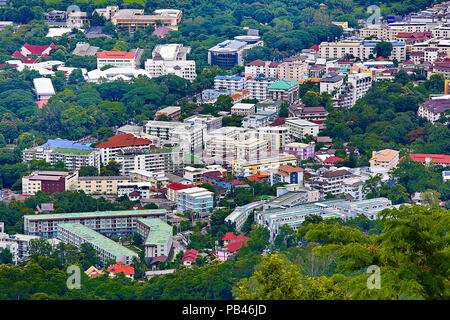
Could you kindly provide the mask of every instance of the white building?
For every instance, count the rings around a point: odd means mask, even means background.
[[[233,105],[231,109],[231,114],[233,114],[241,116],[245,116],[256,113],[255,104],[249,103],[237,103]]]
[[[302,139],[306,137],[307,136],[312,136],[314,137],[318,135],[319,131],[319,125],[315,123],[297,118],[289,118],[285,120],[285,125],[289,130],[289,135],[295,139]]]
[[[216,76],[214,80],[214,89],[224,91],[234,92],[237,91],[243,91],[247,86],[247,81],[245,77],[233,76]]]
[[[267,99],[267,87],[277,81],[277,78],[265,77],[264,77],[259,76],[254,78],[246,80],[246,88],[250,93],[250,98],[252,99],[256,99],[259,101],[263,101]]]
[[[136,52],[112,51],[103,51],[101,52],[97,52],[97,68],[100,69],[105,66],[111,66],[119,68],[129,68],[136,69]]]
[[[37,96],[37,100],[40,101],[47,100],[51,98],[51,97],[55,95],[55,90],[52,83],[51,79],[47,78],[34,78],[33,81],[35,91]]]
[[[152,182],[127,182],[125,183],[118,183],[117,187],[117,191],[118,197],[125,195],[127,195],[132,201],[150,198],[151,193],[153,193],[152,186]]]
[[[181,214],[188,210],[199,213],[202,216],[208,215],[210,213],[210,209],[213,208],[213,201],[214,193],[206,189],[198,187],[191,188],[183,189],[177,192],[177,212]]]

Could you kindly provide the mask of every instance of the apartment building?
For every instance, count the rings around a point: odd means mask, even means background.
[[[105,194],[118,195],[118,184],[130,182],[130,178],[127,176],[84,176],[82,177],[78,177],[77,191],[82,191],[87,194]]]
[[[94,148],[71,141],[57,138],[59,139],[50,139],[42,145],[29,148],[22,151],[22,159],[24,163],[34,159],[39,160],[44,160],[53,165],[60,161],[64,162],[64,167],[69,170],[78,170],[83,166],[92,166],[98,169],[100,168],[100,152]]]
[[[251,103],[237,103],[233,105],[231,109],[231,114],[242,116],[246,116],[252,114],[254,114],[256,111],[255,104]]]
[[[132,236],[136,229],[137,219],[144,218],[157,218],[166,221],[166,211],[163,209],[147,209],[143,210],[136,210],[92,212],[72,213],[50,214],[28,215],[24,215],[24,233],[27,235],[39,236],[48,239],[57,237],[57,226],[61,223],[78,223],[105,235],[109,237],[123,237]]]
[[[153,77],[157,77],[167,75],[176,75],[192,82],[196,77],[196,65],[194,60],[186,60],[186,55],[191,52],[191,47],[185,47],[181,44],[165,44],[163,45],[157,45],[152,52],[152,59],[147,59],[145,63],[145,70]]]
[[[103,165],[107,165],[109,161],[114,160],[116,161],[117,157],[121,151],[128,149],[139,150],[148,150],[156,148],[152,141],[147,139],[138,138],[131,134],[118,134],[111,137],[106,141],[99,144],[94,147],[100,150],[101,161]]]
[[[135,201],[143,199],[148,199],[155,190],[152,189],[152,184],[149,182],[126,182],[122,183],[118,183],[117,189],[117,193],[118,197],[122,197],[126,194],[131,201]]]
[[[362,60],[366,59],[370,59],[372,56],[376,56],[375,47],[379,40],[371,40],[369,41],[353,41],[331,42],[322,42],[319,46],[319,57],[327,59],[341,59],[347,56],[351,55]],[[402,42],[392,42],[393,49],[391,53],[390,57],[384,57],[390,60],[397,59],[398,61],[402,61],[406,60],[406,44]]]
[[[336,90],[342,86],[344,82],[344,76],[340,75],[336,73],[329,73],[321,79],[319,83],[320,89],[320,93],[326,92],[330,94],[331,94]]]
[[[268,142],[268,150],[273,151],[277,151],[282,150],[283,147],[290,142],[289,130],[287,127],[277,126],[262,126],[248,132],[249,135],[258,138],[256,139],[264,140]]]
[[[206,189],[198,187],[194,187],[181,190],[177,191],[177,212],[181,214],[188,210],[199,213],[201,217],[208,215],[213,207],[213,203],[214,193]]]
[[[137,222],[137,228],[136,232],[140,235],[143,242],[145,253],[145,258],[151,260],[158,257],[163,256],[169,257],[172,249],[173,241],[173,227],[164,222],[159,219],[139,219]]]
[[[280,63],[277,67],[277,78],[282,79],[287,78],[298,82],[305,81],[308,77],[308,64],[304,61],[298,59],[292,58],[287,58]]]
[[[403,39],[397,35],[400,33],[408,33],[425,32],[429,31],[429,26],[424,23],[413,24],[399,23],[393,23],[388,25],[382,25],[378,24],[368,25],[366,27],[359,30],[360,37],[364,39],[371,37],[373,37],[378,40],[393,42],[401,41]]]
[[[340,170],[333,170],[326,171],[317,175],[312,175],[310,179],[309,178],[309,183],[311,187],[318,190],[323,199],[328,193],[335,195],[342,195],[343,193],[342,185],[345,179],[350,178],[351,174],[349,171],[342,169]]]
[[[417,113],[419,117],[425,118],[433,124],[441,118],[441,115],[446,113],[446,111],[450,109],[450,99],[446,98],[442,97],[443,98],[432,98],[421,104],[419,106]],[[447,119],[450,115],[446,115]]]
[[[277,81],[277,78],[272,77],[268,77],[258,76],[253,78],[249,79],[246,80],[246,88],[250,93],[250,94],[249,98],[253,99],[257,99],[259,101],[263,101],[267,99],[268,98],[267,89],[268,87]]]
[[[28,175],[22,177],[22,193],[29,195],[35,195],[37,191],[41,191],[46,192],[51,194],[57,192],[63,192],[67,190],[71,190],[72,191],[76,190],[78,178],[78,171],[73,172],[57,171],[36,171]]]
[[[300,159],[302,160],[306,160],[309,158],[314,158],[315,154],[315,145],[313,142],[309,143],[310,144],[294,142],[284,145],[283,150],[284,151],[288,153],[292,154],[296,156]]]
[[[206,130],[206,132],[204,132],[204,136],[208,133],[214,130],[219,129],[222,127],[222,117],[216,117],[209,115],[199,114],[186,118],[184,121],[184,123],[190,126],[205,126]]]
[[[299,98],[299,82],[292,80],[288,78],[284,78],[280,80],[273,83],[267,87],[267,98],[276,101],[280,100],[287,103],[291,104],[297,102]]]
[[[242,227],[247,220],[250,214],[260,209],[263,205],[263,201],[260,201],[256,202],[252,202],[246,205],[242,206],[236,207],[231,214],[226,217],[224,221],[228,222],[232,224],[235,223],[235,225],[236,231],[240,231]]]
[[[289,165],[284,165],[277,168],[268,170],[270,177],[270,184],[273,185],[277,183],[298,184],[303,186],[303,173],[304,169],[296,167]]]
[[[176,128],[184,126],[184,124],[180,122],[157,121],[153,121],[149,120],[151,121],[144,121],[143,124],[143,132],[150,135],[155,136],[161,139],[162,140],[170,140],[173,131]]]
[[[197,155],[202,152],[203,144],[203,138],[206,131],[206,124],[185,124],[184,126],[180,126],[173,129],[171,133],[170,141],[177,144],[186,155]]]
[[[167,172],[177,172],[182,171],[184,164],[184,156],[183,151],[179,148],[167,148],[146,150],[140,149],[130,149],[122,149],[116,156],[115,161],[121,164],[121,170],[120,168],[121,175],[129,175],[132,171],[139,170],[143,170],[153,172],[158,172],[162,171]]]
[[[270,122],[274,118],[272,113],[258,113],[254,114],[251,114],[247,116],[242,119],[242,127],[247,128],[256,129],[256,128],[268,126]]]
[[[4,222],[0,222],[0,248],[9,248],[13,255],[13,262],[22,261],[30,256],[29,249],[30,244],[31,240],[35,239],[39,239],[41,237],[21,234],[15,234],[11,235],[4,232]]]
[[[251,157],[243,159],[237,159],[233,160],[232,165],[232,174],[237,177],[249,177],[254,175],[258,172],[276,168],[283,165],[297,165],[297,157],[287,153],[273,152],[268,152],[258,157]]]
[[[264,61],[259,59],[253,61],[249,63],[245,66],[245,77],[250,77],[254,78],[258,77],[262,75],[269,78],[276,78],[277,76],[277,69],[278,65],[276,62],[266,61]]]
[[[243,159],[247,158],[251,156],[259,156],[266,153],[268,150],[268,141],[251,137],[250,138],[246,137],[239,137],[235,142],[235,159]]]
[[[216,76],[214,79],[214,89],[216,90],[225,91],[229,92],[242,91],[247,88],[247,80],[245,77],[233,76]]]
[[[129,175],[132,182],[149,182],[151,185],[151,187],[158,190],[165,187],[170,183],[169,180],[164,171],[153,171],[153,172],[142,170],[133,170],[129,172]]]
[[[105,66],[112,66],[118,68],[123,68],[136,69],[136,52],[112,51],[103,51],[101,52],[97,52],[97,69],[100,69]]]
[[[69,12],[67,13],[66,22],[67,26],[74,27],[81,27],[86,24],[89,23],[90,18],[89,20],[87,13],[86,12],[76,11],[72,11],[74,12]]]
[[[176,202],[177,200],[177,193],[179,190],[183,190],[185,189],[194,187],[194,184],[186,184],[176,183],[172,183],[168,185],[167,188],[166,198],[171,201]]]
[[[117,12],[111,17],[111,22],[116,26],[121,29],[127,29],[130,33],[134,33],[138,29],[145,29],[149,26],[155,27],[159,26],[163,26],[168,28],[172,30],[178,30],[178,24],[181,20],[182,16],[182,11],[173,9],[165,9],[155,10],[153,15],[144,15],[144,9],[122,9]]]
[[[301,119],[292,117],[293,118],[287,118],[284,125],[289,129],[289,133],[291,137],[295,140],[299,140],[303,139],[307,136],[317,136],[319,132],[319,125],[315,123]]]
[[[371,159],[369,160],[370,166],[371,167],[381,167],[389,169],[395,168],[399,161],[399,151],[394,150],[390,149],[385,149],[383,150],[378,151],[374,151],[373,150]]]
[[[111,259],[117,262],[122,262],[127,265],[131,264],[134,258],[138,259],[139,258],[138,254],[97,232],[88,227],[78,223],[59,223],[57,226],[57,238],[66,244],[70,244],[79,248],[82,244],[87,243],[91,245],[96,252],[98,257],[99,257],[102,265],[106,265]]]
[[[119,6],[108,6],[105,8],[98,8],[93,11],[98,14],[100,16],[106,19],[106,20],[110,20],[119,10]]]
[[[235,138],[222,135],[214,136],[208,139],[205,143],[205,158],[210,162],[214,162],[219,163],[229,161],[235,158],[236,152],[236,142]]]

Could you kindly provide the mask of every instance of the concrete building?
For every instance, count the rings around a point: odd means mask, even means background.
[[[84,176],[82,177],[78,177],[77,191],[82,191],[87,194],[105,194],[118,195],[118,184],[130,182],[130,178],[127,176]]]
[[[168,28],[172,30],[178,30],[178,24],[181,20],[182,16],[182,11],[173,9],[165,9],[155,10],[153,15],[144,15],[144,9],[122,9],[117,12],[111,18],[111,22],[116,26],[121,29],[127,29],[130,33],[134,33],[138,29],[145,29],[149,26],[155,27],[159,26],[163,26]]]
[[[277,151],[282,150],[284,146],[290,142],[289,130],[287,127],[277,126],[261,126],[252,131],[249,131],[248,134],[257,138],[257,139],[264,140],[268,142],[268,150],[273,151]]]
[[[298,140],[304,139],[307,136],[312,136],[314,137],[318,135],[319,131],[319,125],[315,123],[297,118],[288,118],[285,122],[285,126],[289,129],[289,133],[293,139]]]
[[[237,159],[232,162],[232,174],[237,177],[249,177],[254,175],[260,171],[265,171],[269,169],[273,169],[283,165],[297,165],[297,158],[294,156],[287,153],[273,152],[269,152],[265,154],[258,157],[252,157],[241,159]]]
[[[29,235],[40,236],[48,239],[57,237],[57,226],[61,223],[78,223],[105,235],[109,237],[123,237],[132,236],[136,229],[137,219],[144,218],[157,218],[167,221],[166,212],[164,209],[148,209],[144,210],[136,210],[93,212],[72,213],[50,214],[28,215],[24,215],[24,234]]]
[[[277,78],[282,79],[287,78],[298,82],[301,81],[305,81],[308,77],[308,62],[304,61],[293,58],[287,58],[277,66]]]
[[[117,193],[118,197],[122,196],[127,195],[130,200],[133,201],[144,199],[149,199],[151,195],[155,190],[152,190],[152,184],[149,182],[124,182],[122,183],[118,183],[117,189]]]
[[[214,79],[214,89],[217,90],[223,91],[230,92],[242,91],[247,88],[247,81],[245,77],[235,76],[216,76]]]
[[[278,64],[274,62],[259,60],[260,59],[252,61],[245,66],[245,77],[250,77],[254,78],[258,77],[262,75],[269,78],[276,78],[277,76],[277,68]]]
[[[208,50],[208,63],[212,66],[217,66],[223,69],[230,69],[236,65],[244,66],[244,55],[245,51],[252,48],[256,46],[263,46],[263,41],[261,41],[259,36],[238,36],[231,40],[227,40],[220,43],[213,47]]]
[[[30,241],[34,239],[38,239],[41,237],[21,234],[6,234],[4,227],[4,222],[0,222],[0,252],[2,248],[8,248],[13,255],[13,262],[15,263],[19,261],[22,261],[30,256],[29,249]]]
[[[236,231],[240,231],[242,227],[247,220],[250,214],[255,211],[259,209],[263,206],[263,202],[261,201],[257,201],[259,202],[252,202],[246,205],[242,206],[236,207],[231,214],[226,217],[224,221],[227,222],[232,223],[230,224],[235,223],[235,225]]]
[[[78,249],[84,243],[90,244],[96,252],[98,257],[99,257],[102,265],[106,265],[108,261],[112,259],[117,262],[122,262],[129,266],[132,262],[133,258],[139,258],[137,253],[134,252],[88,227],[78,223],[59,223],[57,226],[57,238],[67,244],[75,245]]]
[[[351,174],[350,172],[344,169],[338,170],[331,170],[320,173],[315,175],[311,175],[308,182],[310,186],[320,191],[320,197],[323,199],[329,193],[336,196],[343,195],[343,189],[342,185],[345,179],[350,178]]]
[[[280,100],[287,103],[291,104],[298,101],[299,97],[299,82],[286,78],[282,79],[273,83],[267,87],[267,98],[275,101]]]
[[[155,115],[155,119],[158,119],[159,116],[164,115],[174,120],[178,120],[181,116],[181,107],[175,106],[170,106],[165,108],[164,108],[157,111]]]
[[[330,73],[322,78],[320,81],[320,93],[326,92],[330,94],[331,94],[336,90],[342,86],[344,81],[344,77],[341,75],[336,74],[338,73]]]
[[[203,137],[204,139],[207,132],[208,133],[214,130],[220,129],[222,126],[222,117],[216,117],[209,115],[199,114],[186,118],[184,121],[185,124],[192,126],[200,126],[204,125],[206,129],[206,133],[205,131]]]
[[[309,158],[313,158],[314,160],[315,152],[315,144],[312,142],[308,144],[302,143],[298,143],[294,142],[292,143],[286,144],[282,150],[286,152],[292,154],[296,156],[300,159],[302,160],[306,160]]]
[[[177,200],[177,193],[179,190],[183,190],[185,189],[194,187],[194,184],[186,184],[176,183],[172,183],[168,185],[167,188],[166,198],[171,201],[176,202]]]
[[[57,192],[63,192],[67,190],[71,190],[72,191],[76,190],[78,178],[78,171],[73,172],[57,171],[36,171],[28,175],[22,177],[22,193],[29,195],[35,195],[37,191],[41,191],[46,192],[51,194]]]
[[[246,116],[252,114],[253,114],[256,112],[255,108],[255,104],[249,103],[237,103],[233,105],[231,109],[231,114],[233,114],[241,116]]]
[[[250,99],[256,99],[259,101],[263,101],[267,99],[268,97],[267,88],[271,85],[277,81],[277,78],[271,77],[258,76],[253,78],[249,79],[246,80],[246,88],[250,93]]]
[[[284,165],[274,169],[269,169],[268,171],[270,175],[270,184],[273,185],[277,183],[298,184],[303,186],[303,175],[304,169],[296,167],[289,165]]]
[[[96,167],[99,171],[100,167],[100,152],[94,148],[83,145],[76,142],[57,138],[59,139],[50,139],[45,143],[43,145],[29,148],[22,151],[22,159],[25,163],[34,159],[39,160],[44,160],[53,165],[60,161],[64,163],[64,168],[71,170],[78,170],[83,166],[91,166]]]
[[[433,124],[441,118],[441,115],[444,115],[448,118],[450,115],[445,115],[446,113],[450,108],[450,96],[443,96],[434,98],[432,97],[428,100],[421,104],[419,106],[417,113],[419,117],[425,118]]]
[[[161,139],[162,140],[170,140],[172,136],[172,133],[176,128],[185,126],[184,125],[184,124],[180,122],[157,121],[153,121],[149,120],[151,121],[144,121],[143,124],[143,132],[150,135],[155,136]]]
[[[103,51],[101,52],[97,52],[97,69],[101,69],[105,66],[111,66],[119,68],[125,68],[136,69],[136,52],[112,51]]]
[[[370,166],[371,167],[381,167],[390,169],[396,167],[399,161],[399,151],[394,150],[390,149],[385,149],[383,150],[378,151],[374,151],[373,150],[371,159],[369,160]]]
[[[37,100],[40,101],[46,101],[48,100],[56,94],[51,79],[47,78],[34,78],[33,81],[34,89],[37,96]]]
[[[142,237],[145,253],[145,258],[151,260],[158,257],[163,256],[169,257],[172,249],[173,241],[173,227],[170,225],[159,219],[137,219],[137,228],[136,232]]]
[[[213,193],[206,189],[198,187],[194,187],[181,190],[177,191],[177,212],[181,214],[188,210],[196,212],[201,216],[205,216],[209,214],[212,207],[213,209],[213,203],[214,193]]]
[[[319,57],[327,59],[341,59],[347,56],[351,55],[362,60],[371,58],[376,56],[375,47],[379,40],[369,40],[367,41],[353,41],[331,42],[322,42],[319,46]],[[390,56],[385,58],[391,60],[395,59],[399,61],[403,61],[406,60],[406,54],[407,52],[405,43],[401,42],[392,42],[393,48]]]

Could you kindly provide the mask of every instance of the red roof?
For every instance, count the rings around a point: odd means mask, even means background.
[[[18,58],[22,58],[24,57],[22,53],[16,50],[12,55],[12,57]]]
[[[123,272],[127,275],[134,275],[134,268],[130,266],[126,265],[124,265],[124,263],[120,261],[116,264],[109,267],[108,270],[110,272],[114,273]]]
[[[241,249],[243,242],[246,247],[247,245],[246,241],[236,241],[234,242],[233,242],[224,247],[228,249],[228,252],[232,253],[240,249],[240,247]]]
[[[444,163],[449,164],[450,162],[450,155],[438,154],[410,154],[410,156],[414,161],[418,161],[424,163],[426,158],[431,158],[434,163]]]
[[[312,45],[314,46],[310,47],[310,49],[317,51],[319,51],[319,46],[317,45]]]
[[[238,241],[246,242],[250,239],[249,238],[241,234],[237,236],[236,239]]]
[[[170,184],[166,187],[169,188],[173,190],[181,190],[193,187],[194,185],[191,184],[187,185],[182,184],[178,183],[175,182],[175,183]]]
[[[43,52],[50,47],[51,49],[55,49],[56,47],[53,43],[49,45],[31,45],[27,43],[26,42],[23,46],[23,48],[25,48],[33,54],[36,55],[42,55]]]
[[[339,157],[330,157],[328,158],[323,162],[328,163],[334,163],[342,161],[344,161],[344,159]]]
[[[97,52],[97,58],[106,59],[112,59],[116,58],[125,59],[134,59],[135,57],[135,52],[115,51],[104,51],[102,52]]]
[[[236,240],[236,235],[235,237],[234,233],[230,232],[227,232],[222,238],[223,242],[224,241]]]
[[[265,62],[262,60],[258,59],[256,60],[255,60],[247,64],[247,66],[265,66]]]
[[[38,58],[35,59],[31,58],[25,58],[21,59],[21,62],[25,64],[33,64],[38,62],[41,60]]]
[[[148,139],[137,138],[132,134],[119,134],[109,138],[106,142],[103,142],[96,146],[96,148],[112,148],[116,147],[135,146],[150,145],[152,141],[146,140]]]
[[[192,249],[186,251],[182,258],[182,261],[184,261],[186,260],[194,262],[198,254],[198,250]]]

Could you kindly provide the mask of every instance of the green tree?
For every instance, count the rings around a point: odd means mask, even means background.
[[[377,58],[379,57],[383,57],[387,59],[389,59],[390,58],[393,47],[392,48],[392,43],[384,41],[380,41],[382,42],[377,43],[374,50]]]

